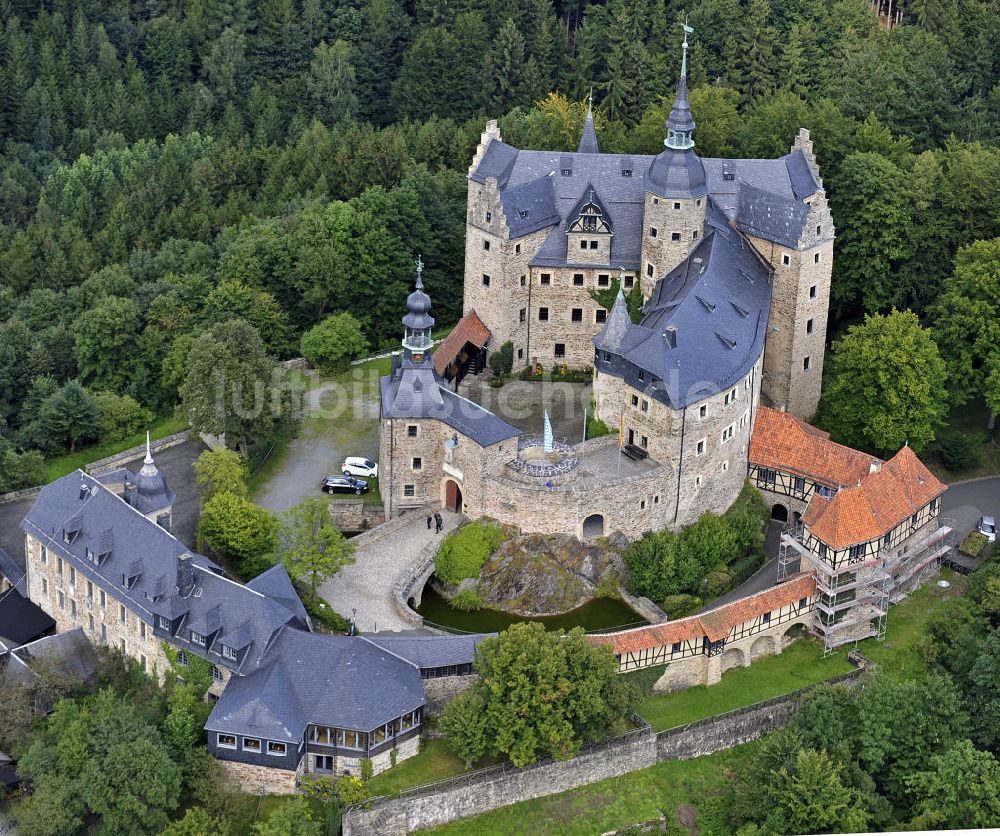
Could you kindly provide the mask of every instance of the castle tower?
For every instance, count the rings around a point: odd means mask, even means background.
[[[687,34],[694,30],[685,24],[681,74],[674,103],[666,123],[667,136],[664,142],[665,148],[654,160],[646,176],[642,248],[641,285],[644,297],[649,298],[656,281],[683,260],[703,235],[708,188],[704,166],[694,150],[694,132],[696,125],[688,103],[686,75]]]

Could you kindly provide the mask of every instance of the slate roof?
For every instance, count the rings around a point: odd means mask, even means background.
[[[436,418],[484,447],[518,436],[522,432],[488,410],[458,395],[439,383],[431,358],[418,364],[405,359],[391,373],[380,380],[382,418]]]
[[[78,627],[71,630],[42,638],[14,649],[11,654],[34,673],[38,665],[44,665],[47,670],[65,679],[84,682],[95,676],[97,668],[97,657],[82,628]]]
[[[880,459],[849,447],[830,441],[828,434],[787,413],[761,405],[757,412],[749,449],[749,463],[805,477],[832,488],[856,484],[869,475],[873,467],[880,467],[882,463]]]
[[[308,625],[308,614],[297,593],[288,574],[281,562],[246,583],[247,588],[257,592],[278,603],[297,617],[303,626]]]
[[[385,633],[363,636],[362,639],[374,645],[406,660],[419,668],[424,669],[473,663],[476,648],[482,640],[494,634],[455,635],[447,636],[401,636]]]
[[[421,707],[425,702],[419,671],[415,666],[361,638],[317,634],[287,627],[279,636],[267,664],[249,676],[231,679],[208,719],[206,728],[216,731],[257,735],[275,740],[300,741],[308,724],[312,723],[362,731],[371,731],[389,720]]]
[[[55,621],[39,607],[18,592],[15,587],[0,595],[0,635],[16,646],[33,641],[55,628]]]
[[[588,153],[595,154],[599,153],[599,145],[592,114],[589,110],[581,134],[581,138],[577,150],[578,153]]]
[[[433,362],[435,372],[439,375],[443,375],[448,366],[453,362],[467,343],[471,343],[477,348],[484,346],[491,336],[491,332],[478,316],[474,310],[469,310],[441,343],[433,350]]]
[[[27,595],[26,584],[26,572],[0,547],[0,575],[6,578],[18,592],[23,595]]]
[[[123,600],[130,610],[154,625],[158,614],[173,620],[184,617],[172,642],[232,671],[247,672],[260,665],[271,641],[283,625],[301,620],[301,603],[292,609],[252,588],[226,578],[213,562],[198,554],[190,557],[196,587],[188,597],[181,596],[177,588],[178,557],[191,554],[185,545],[89,475],[79,470],[44,487],[21,525],[24,530],[42,541],[53,555],[59,555],[70,562],[78,573],[119,600]],[[247,623],[253,637],[249,650],[236,661],[223,658],[218,641],[208,649],[190,643],[186,637],[192,626],[216,625],[223,634]],[[98,566],[86,558],[88,548],[98,553],[108,531],[114,531],[111,555]],[[71,519],[80,530],[71,543],[64,543],[63,532]],[[123,576],[139,575],[130,589],[123,584]],[[284,573],[284,569],[278,566],[271,572]]]
[[[805,219],[800,208],[793,211],[788,203],[800,203],[820,188],[802,149],[774,160],[702,158],[691,152],[665,150],[659,156],[520,150],[494,138],[487,147],[478,166],[468,175],[473,182],[483,183],[489,178],[496,178],[511,237],[516,238],[552,225],[553,229],[531,261],[531,266],[573,266],[563,231],[588,182],[592,184],[616,222],[609,267],[639,270],[640,266],[645,189],[661,193],[676,176],[697,187],[689,192],[707,193],[727,218],[763,237],[794,247]],[[740,191],[745,190],[741,210]],[[770,196],[767,200],[756,192]]]
[[[601,342],[606,332],[594,338],[595,345],[624,359],[626,366],[642,370],[654,378],[648,393],[677,409],[721,391],[747,375],[763,349],[770,303],[772,269],[711,204],[707,213],[706,234],[686,259],[656,284],[640,323],[629,326],[617,349],[607,347]]]
[[[830,548],[839,549],[877,539],[890,531],[944,492],[948,487],[935,478],[907,445],[877,471],[864,477],[859,484],[839,490],[831,499],[814,494],[802,516],[810,532]]]
[[[718,641],[726,638],[733,628],[805,598],[812,597],[815,592],[815,582],[811,574],[802,573],[781,584],[759,593],[746,597],[699,615],[660,624],[612,633],[589,635],[587,640],[596,645],[611,644],[616,655],[657,647],[670,646],[676,642],[696,640],[707,637],[710,642]]]

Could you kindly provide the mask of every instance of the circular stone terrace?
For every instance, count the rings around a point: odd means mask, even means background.
[[[530,435],[519,437],[517,458],[508,463],[508,467],[514,472],[522,476],[540,478],[549,478],[563,476],[576,469],[580,461],[572,447],[564,442],[552,441],[552,451],[545,451],[543,436]]]

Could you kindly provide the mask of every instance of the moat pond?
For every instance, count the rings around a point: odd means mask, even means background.
[[[446,629],[467,632],[499,632],[513,624],[529,621],[539,621],[549,630],[559,630],[582,626],[586,631],[604,630],[629,626],[637,626],[647,623],[640,615],[618,600],[609,598],[596,598],[573,610],[557,615],[531,618],[487,608],[467,612],[455,608],[428,583],[423,589],[421,605],[416,609],[427,621]]]

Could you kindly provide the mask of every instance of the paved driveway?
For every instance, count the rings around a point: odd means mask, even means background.
[[[340,466],[346,456],[362,456],[376,460],[379,452],[378,424],[379,409],[377,372],[372,374],[367,366],[360,379],[327,381],[315,384],[307,393],[304,406],[306,415],[298,436],[289,443],[278,466],[254,497],[256,503],[279,514],[307,498],[323,496],[318,486],[327,475],[340,473]]]
[[[319,594],[336,611],[349,620],[352,616],[352,610],[357,609],[357,627],[360,632],[372,632],[412,630],[412,626],[397,615],[391,595],[394,582],[411,564],[423,548],[434,539],[440,540],[443,536],[426,527],[425,515],[414,514],[410,523],[358,549],[355,563],[343,569],[319,589]],[[457,525],[461,517],[442,508],[445,534]]]

